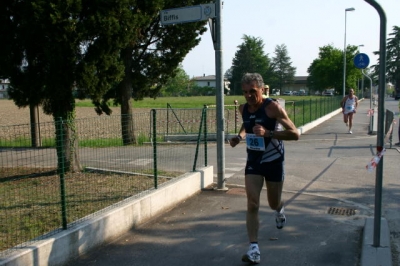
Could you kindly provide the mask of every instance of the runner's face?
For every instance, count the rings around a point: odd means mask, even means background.
[[[263,90],[262,88],[258,88],[255,82],[254,82],[250,84],[242,84],[242,91],[244,96],[246,100],[249,105],[253,105],[262,102],[262,96]]]
[[[352,96],[354,95],[354,90],[352,89],[350,90],[349,91],[349,95]]]

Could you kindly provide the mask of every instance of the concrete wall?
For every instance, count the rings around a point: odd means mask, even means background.
[[[165,185],[141,197],[126,202],[121,206],[106,212],[100,216],[88,220],[70,229],[63,231],[52,236],[47,239],[35,242],[31,245],[18,249],[6,258],[0,260],[0,266],[20,266],[35,265],[33,266],[61,265],[69,260],[87,252],[99,245],[115,238],[138,225],[172,208],[178,203],[199,192],[204,188],[213,183],[213,166],[208,166],[196,172],[189,173],[175,181]]]

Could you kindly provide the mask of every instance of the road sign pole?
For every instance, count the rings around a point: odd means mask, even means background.
[[[216,120],[217,132],[217,163],[218,183],[217,185],[218,189],[225,189],[225,133],[224,129],[225,125],[224,110],[224,85],[222,53],[222,0],[216,0],[215,3],[204,4],[195,6],[190,6],[165,10],[161,10],[160,15],[160,23],[164,25],[168,25],[213,19],[212,27],[211,28],[213,39],[215,54],[216,78],[216,96],[217,116]]]
[[[221,190],[226,189],[225,186],[225,135],[224,128],[225,124],[224,113],[224,88],[223,67],[222,54],[223,56],[222,43],[222,5],[221,0],[217,0],[215,4],[216,10],[216,17],[215,32],[216,42],[214,47],[215,51],[216,81],[216,95],[217,117],[217,172],[218,176],[217,189]]]
[[[379,61],[379,85],[378,108],[378,117],[377,140],[377,152],[380,152],[384,147],[384,127],[385,105],[386,74],[386,27],[387,21],[385,13],[383,9],[376,1],[370,0],[364,0],[376,9],[380,17],[380,38]],[[374,226],[374,230],[373,247],[380,247],[381,216],[382,210],[381,211],[382,199],[382,187],[384,155],[382,157],[376,168],[375,200]]]

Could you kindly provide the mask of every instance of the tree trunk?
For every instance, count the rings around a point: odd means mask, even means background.
[[[30,121],[31,141],[31,146],[34,147],[41,147],[40,130],[39,120],[39,116],[37,111],[38,106],[32,104],[31,103],[29,107],[30,109]]]
[[[123,145],[127,145],[136,144],[136,139],[134,135],[133,118],[132,114],[131,93],[131,88],[132,84],[128,82],[125,82],[125,78],[124,81],[120,83],[121,101],[121,121],[122,135]]]
[[[136,144],[136,139],[134,133],[133,119],[132,110],[132,105],[131,101],[132,93],[131,64],[132,58],[130,49],[123,49],[122,56],[124,61],[125,69],[125,73],[124,77],[122,81],[118,86],[119,93],[120,97],[121,109],[121,121],[122,135],[123,145],[127,145]]]
[[[73,111],[67,113],[64,118],[62,117],[55,117],[56,133],[56,145],[58,160],[58,172],[62,171],[65,172],[78,172],[82,171],[79,158],[79,149],[75,120],[75,108],[73,108]]]

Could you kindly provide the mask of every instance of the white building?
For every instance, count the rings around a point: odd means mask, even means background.
[[[9,98],[8,94],[8,90],[10,83],[8,79],[0,79],[0,99],[5,98]]]
[[[206,77],[205,73],[203,76],[198,76],[193,78],[192,80],[194,80],[196,85],[200,87],[209,87],[216,88],[216,76],[214,75],[207,75]],[[229,86],[230,82],[226,79],[224,79],[224,88],[228,90],[229,90]]]

